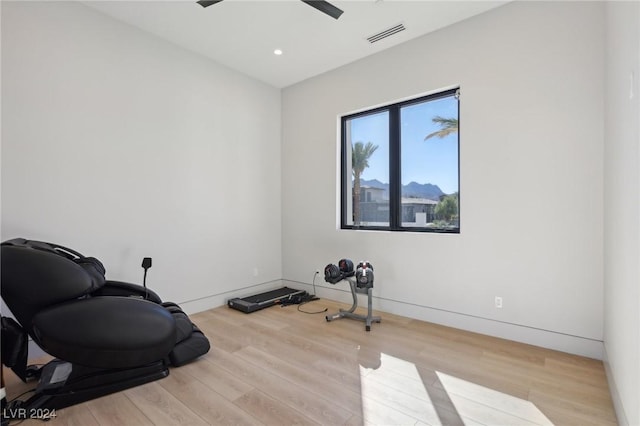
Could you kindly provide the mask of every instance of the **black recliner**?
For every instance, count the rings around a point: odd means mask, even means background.
[[[169,374],[168,365],[179,366],[200,356],[209,351],[209,341],[176,304],[163,302],[155,292],[134,284],[105,280],[105,268],[97,259],[84,256],[73,250],[54,244],[18,238],[1,243],[1,296],[17,321],[7,317],[2,317],[2,363],[11,368],[24,381],[38,379],[34,395],[27,400],[14,402],[14,410],[3,410],[10,413],[25,413],[39,409],[58,409],[165,377]],[[46,352],[56,358],[41,368],[27,367],[27,335]]]

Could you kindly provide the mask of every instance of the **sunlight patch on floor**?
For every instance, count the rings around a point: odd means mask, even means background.
[[[415,364],[383,353],[380,356],[380,365],[376,368],[360,367],[363,418],[366,424],[375,424],[414,425],[420,422],[435,426],[442,425]]]
[[[469,418],[481,424],[493,425],[497,424],[506,425],[546,425],[553,426],[553,424],[532,402],[475,384],[440,372],[436,372],[440,382],[446,391],[450,399],[461,418]]]
[[[423,425],[440,426],[451,423],[469,425],[526,425],[553,426],[553,424],[532,402],[497,391],[436,371],[436,377],[431,370],[434,383],[425,384],[415,364],[386,354],[381,353],[379,363],[365,366],[360,365],[360,376],[363,420],[365,425]],[[437,399],[437,405],[433,404],[432,397]]]

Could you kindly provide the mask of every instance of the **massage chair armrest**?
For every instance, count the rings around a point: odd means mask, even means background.
[[[161,304],[162,302],[161,298],[153,291],[145,288],[139,285],[125,282],[107,280],[103,286],[92,293],[91,296],[111,296],[134,297],[145,299],[154,303]]]

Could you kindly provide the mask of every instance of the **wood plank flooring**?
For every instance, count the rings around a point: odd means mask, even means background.
[[[173,369],[167,378],[58,411],[50,425],[317,425],[593,425],[604,426],[615,425],[616,421],[603,366],[600,361],[472,333],[381,312],[382,322],[373,324],[370,332],[365,332],[363,322],[347,319],[326,322],[323,314],[303,314],[295,306],[273,307],[247,315],[224,306],[190,316],[211,340],[212,348],[207,355],[185,366]],[[10,372],[5,371],[9,400],[32,386],[23,384]],[[311,312],[328,308],[330,313],[349,306],[328,300],[320,300],[301,306]],[[33,419],[22,424],[41,424]]]

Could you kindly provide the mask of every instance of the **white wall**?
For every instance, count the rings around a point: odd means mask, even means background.
[[[145,256],[154,257],[147,284],[165,299],[181,303],[191,312],[217,306],[240,288],[281,278],[280,179],[280,91],[103,15],[83,5],[71,2],[2,2],[2,239],[21,237],[55,242],[97,257],[106,264],[108,278],[142,283],[141,259]]]
[[[343,257],[370,260],[376,269],[375,302],[379,309],[594,357],[602,357],[603,237],[603,102],[604,4],[589,2],[515,2],[283,90],[283,143],[282,150],[283,278],[309,284],[314,271]],[[340,114],[455,85],[461,85],[461,234],[453,235],[338,230],[336,216],[338,193],[337,121]],[[323,282],[318,293],[327,297],[349,297]],[[494,296],[503,296],[504,309],[494,308]]]
[[[604,329],[605,363],[620,425],[640,425],[640,231],[640,92],[638,84],[640,77],[640,2],[606,2],[606,87],[604,187],[605,191],[604,228],[604,274],[605,286],[604,309]]]
[[[604,6],[598,3],[515,3],[286,89],[283,95],[283,151],[280,147],[280,92],[76,4],[59,2],[2,2],[2,240],[18,236],[59,242],[104,260],[110,278],[140,282],[142,256],[154,256],[148,283],[167,300],[176,300],[192,311],[218,305],[231,294],[248,292],[242,288],[284,278],[308,284],[314,271],[345,256],[371,259],[376,267],[376,305],[384,310],[597,357],[604,331],[606,364],[621,424],[640,424],[640,310],[639,135],[638,86],[640,63],[638,3],[609,2],[606,6],[606,99],[603,92]],[[337,188],[336,123],[342,113],[457,84],[462,86],[461,170],[462,230],[461,235],[406,234],[342,231],[336,230]],[[319,283],[321,295],[347,299],[344,289]],[[628,99],[629,71],[635,75],[635,98]],[[504,297],[503,310],[492,308],[495,294]]]

